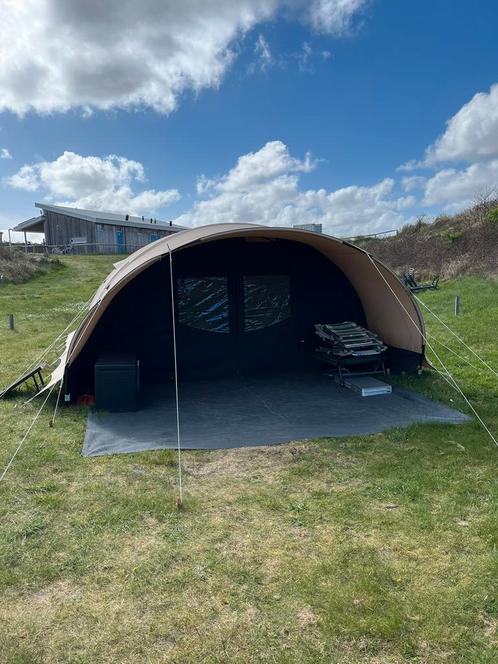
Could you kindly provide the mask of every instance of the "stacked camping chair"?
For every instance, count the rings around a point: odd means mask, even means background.
[[[338,372],[340,385],[344,385],[344,374],[351,374],[364,375],[378,373],[385,373],[384,356],[387,349],[377,335],[353,322],[347,321],[339,324],[315,324],[315,331],[320,340],[320,345],[316,350],[316,356],[320,361],[332,366]]]

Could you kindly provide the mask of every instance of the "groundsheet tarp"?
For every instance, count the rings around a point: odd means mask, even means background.
[[[337,385],[330,376],[312,374],[259,375],[252,378],[230,378],[179,383],[181,444],[183,449],[215,449],[277,444],[295,440],[371,434],[415,423],[433,422],[458,424],[470,420],[466,415],[419,394],[395,387],[390,395],[365,397]],[[93,456],[176,447],[176,422],[174,388],[172,384],[146,385],[140,395],[139,411],[129,413],[109,413],[90,410],[82,455]]]

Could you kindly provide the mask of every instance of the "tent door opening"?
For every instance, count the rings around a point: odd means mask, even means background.
[[[183,276],[176,279],[176,300],[178,346],[180,375],[184,378],[197,377],[204,375],[246,374],[261,371],[297,367],[299,347],[297,318],[293,313],[291,290],[291,278],[290,274],[246,275],[233,273],[213,276]]]

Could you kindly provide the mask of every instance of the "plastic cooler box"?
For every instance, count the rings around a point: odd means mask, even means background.
[[[139,385],[139,365],[135,355],[128,354],[108,354],[100,357],[95,364],[95,397],[97,409],[115,412],[135,411],[137,407],[137,396]]]

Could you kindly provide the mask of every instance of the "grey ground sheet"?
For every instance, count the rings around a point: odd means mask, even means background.
[[[181,383],[179,387],[181,439],[183,449],[212,449],[274,444],[303,439],[357,435],[377,433],[387,429],[422,422],[461,423],[470,420],[466,415],[419,394],[396,388],[392,394],[369,397],[363,397],[352,391],[338,386],[330,376],[311,374],[279,374],[244,378],[231,378]],[[128,413],[109,413],[90,410],[82,455],[92,456],[176,447],[176,422],[174,388],[172,384],[146,385],[140,396],[139,411]]]

